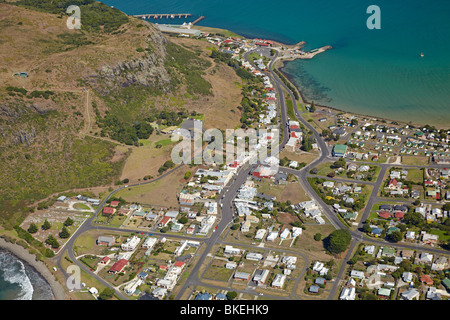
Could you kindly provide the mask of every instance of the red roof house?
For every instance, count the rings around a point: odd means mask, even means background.
[[[391,214],[388,212],[385,211],[381,211],[378,213],[379,217],[386,219],[391,217]]]
[[[394,215],[395,218],[398,219],[403,219],[403,218],[405,214],[404,212],[395,212]]]
[[[113,274],[122,272],[125,267],[128,263],[128,260],[124,259],[120,259],[116,263],[115,262],[109,270],[108,273],[113,273]]]
[[[115,213],[116,209],[111,207],[104,207],[102,212],[104,216],[105,215],[113,215]]]
[[[429,285],[433,285],[433,280],[427,275],[421,275],[420,280],[421,282],[426,284]]]
[[[113,207],[117,207],[118,206],[120,202],[116,200],[112,201],[111,200],[110,206]]]
[[[185,263],[181,261],[176,261],[174,264],[175,267],[183,268],[185,264]]]
[[[108,264],[108,263],[110,260],[111,259],[107,256],[106,256],[102,258],[100,262],[102,264]]]
[[[163,227],[167,225],[171,220],[171,217],[166,216],[164,217],[163,217],[159,223],[159,226]]]

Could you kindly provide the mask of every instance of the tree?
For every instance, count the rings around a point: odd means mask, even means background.
[[[63,239],[65,239],[71,236],[70,235],[70,234],[65,226],[63,226],[63,227],[60,233],[59,232],[59,237]]]
[[[318,233],[317,232],[314,236],[314,240],[319,241],[322,239],[322,234]]]
[[[417,212],[413,212],[409,213],[409,212],[404,215],[403,222],[404,223],[408,225],[413,225],[418,227],[422,226],[425,222],[425,221],[421,214]]]
[[[28,231],[30,233],[34,233],[38,231],[38,227],[33,223],[29,226]]]
[[[310,112],[315,112],[316,110],[315,104],[313,100],[310,106]]]
[[[68,227],[72,225],[74,222],[69,216],[65,221],[64,224],[64,226]]]
[[[334,168],[344,168],[346,166],[346,162],[344,158],[340,158],[340,159],[334,162],[333,165]]]
[[[325,242],[325,245],[328,251],[329,251],[333,254],[338,254],[346,250],[348,247],[350,243],[352,238],[350,232],[346,229],[340,229],[332,232],[327,238]]]
[[[106,288],[99,294],[99,298],[102,300],[107,300],[111,299],[114,295],[115,292],[114,289],[110,288]]]
[[[228,291],[226,295],[228,300],[233,300],[237,297],[237,293],[234,291]]]
[[[231,227],[231,230],[235,230],[239,229],[240,226],[237,222],[235,225],[234,223]]]
[[[57,240],[53,235],[49,235],[47,239],[46,238],[45,243],[49,245],[54,249],[58,248],[59,246],[59,244]]]
[[[401,231],[397,230],[393,232],[389,235],[388,234],[388,238],[390,241],[397,242],[401,241],[403,239],[403,235]]]
[[[186,224],[188,222],[188,218],[184,216],[182,217],[177,221],[182,224]]]
[[[51,228],[51,224],[49,223],[47,219],[45,219],[45,220],[41,227],[43,230],[47,230]]]

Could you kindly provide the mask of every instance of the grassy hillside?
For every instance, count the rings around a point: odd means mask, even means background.
[[[44,199],[73,189],[113,185],[119,179],[128,156],[139,140],[155,134],[149,123],[154,121],[162,125],[179,124],[188,114],[205,113],[211,125],[239,123],[240,116],[236,107],[240,101],[239,77],[230,69],[214,63],[203,48],[190,47],[184,39],[178,44],[172,43],[151,25],[95,1],[49,1],[21,0],[17,1],[0,1],[0,136],[0,177],[3,186],[0,190],[0,224],[9,229],[18,223]],[[69,3],[81,6],[82,15],[82,30],[67,29],[65,9]],[[28,77],[20,77],[19,72],[26,72]]]
[[[82,1],[82,9],[102,8],[102,18],[93,18],[97,24],[84,22],[82,30],[68,30],[65,24],[65,17],[61,13],[66,4],[62,1],[20,1],[13,4],[0,3],[2,33],[0,35],[0,128],[0,160],[2,164],[0,174],[3,185],[0,189],[0,219],[3,225],[9,228],[23,219],[38,201],[53,194],[75,188],[85,188],[93,186],[113,184],[120,176],[126,157],[122,150],[117,149],[118,143],[108,139],[100,139],[91,134],[95,127],[94,106],[104,114],[108,107],[101,96],[84,79],[97,74],[106,66],[113,66],[128,60],[138,58],[141,54],[133,49],[151,42],[155,29],[141,27],[138,21],[129,21],[128,17],[119,11],[92,1]],[[102,20],[112,15],[117,17],[114,24],[102,25]],[[28,78],[17,76],[17,72],[28,72]],[[163,51],[155,50],[155,55],[163,57]],[[88,126],[87,121],[93,122]]]

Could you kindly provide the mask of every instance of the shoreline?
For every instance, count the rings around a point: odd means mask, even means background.
[[[396,122],[400,124],[418,127],[422,127],[426,125],[434,126],[436,129],[449,130],[450,126],[445,127],[441,124],[436,124],[432,122],[427,122],[419,123],[412,120],[410,121],[399,120],[367,114],[362,114],[349,111],[330,106],[315,103],[315,107],[332,110],[335,112],[339,112],[360,117],[374,119],[377,121]],[[307,100],[300,87],[296,85],[292,80],[293,76],[281,70],[285,67],[286,63],[298,60],[305,60],[312,59],[316,54],[324,52],[328,50],[335,49],[331,46],[324,46],[316,50],[320,50],[309,57],[283,58],[285,59],[279,58],[274,65],[274,69],[278,70],[289,82],[297,91],[301,99],[301,103],[310,105],[312,101]],[[302,48],[306,43],[304,40],[296,44],[286,44],[272,39],[274,45],[291,49],[298,48]],[[213,30],[222,31],[224,30],[235,34],[237,34],[230,30],[214,28],[215,27],[207,27],[208,29]],[[249,38],[238,34],[239,37],[248,40],[252,40]],[[276,66],[279,61],[280,65]],[[201,27],[200,25],[195,27]]]
[[[0,248],[8,251],[19,259],[24,261],[36,270],[45,280],[51,288],[53,296],[53,300],[65,300],[65,293],[64,289],[60,283],[56,280],[54,276],[46,265],[41,261],[36,261],[36,257],[32,254],[28,252],[28,250],[19,245],[12,243],[8,242],[0,236]]]

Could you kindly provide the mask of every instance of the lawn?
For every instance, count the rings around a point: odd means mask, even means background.
[[[147,184],[139,186],[127,188],[122,190],[117,193],[116,197],[123,197],[128,202],[135,202],[150,205],[156,205],[168,207],[178,207],[178,202],[177,195],[182,189],[185,183],[184,180],[184,176],[185,172],[182,170],[177,170],[160,180]]]
[[[422,183],[423,181],[423,171],[420,169],[409,169],[408,172],[406,180],[411,181],[415,183]]]
[[[402,164],[407,165],[428,165],[429,163],[429,157],[425,156],[402,156]]]

